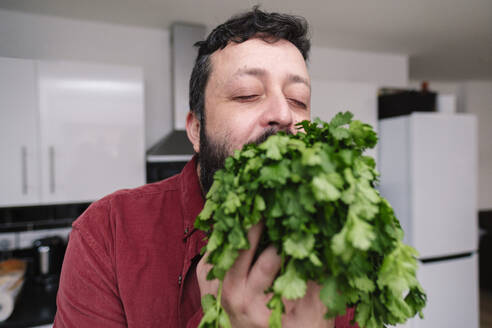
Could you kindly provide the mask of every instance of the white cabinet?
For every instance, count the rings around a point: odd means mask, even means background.
[[[5,58],[0,58],[0,206],[12,206],[29,203],[37,203],[40,198],[39,179],[38,132],[36,72],[36,66],[33,61]]]
[[[40,203],[64,203],[93,201],[117,189],[135,187],[145,183],[143,79],[141,70],[137,68],[83,63],[15,60],[1,66],[0,83],[1,138],[0,145],[2,151],[0,197],[0,206],[26,205]],[[11,64],[18,62],[18,67]]]
[[[145,183],[145,167],[143,93],[143,80],[141,70],[133,68],[90,64],[55,62],[40,62],[39,67],[40,122],[41,141],[42,194],[44,202],[65,202],[90,201],[121,188],[135,187]]]

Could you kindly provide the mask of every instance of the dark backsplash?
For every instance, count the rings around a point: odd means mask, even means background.
[[[35,206],[6,207],[0,208],[0,232],[11,232],[31,230],[46,229],[65,227],[69,227],[73,221],[85,211],[90,204],[91,203],[77,203],[75,204],[39,205]]]
[[[177,162],[147,162],[147,183],[150,183],[160,181],[170,177],[181,172],[185,165],[186,165],[187,161],[181,161]]]

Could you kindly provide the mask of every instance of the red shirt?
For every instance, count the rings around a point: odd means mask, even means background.
[[[118,191],[92,204],[74,223],[64,261],[57,298],[58,309],[53,327],[97,328],[144,327],[197,327],[202,315],[199,290],[195,270],[206,235],[193,227],[194,221],[204,204],[196,170],[196,158],[192,159],[180,174],[166,180],[129,190]],[[336,319],[336,328],[351,327],[348,323],[353,316],[353,310],[349,309],[347,315]]]

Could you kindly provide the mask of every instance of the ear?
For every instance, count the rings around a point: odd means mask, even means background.
[[[199,154],[200,136],[200,121],[196,116],[194,112],[190,111],[189,111],[186,118],[186,129],[188,138],[192,144],[195,152]]]

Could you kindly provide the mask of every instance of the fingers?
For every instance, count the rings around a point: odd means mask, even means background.
[[[200,260],[197,265],[196,269],[196,273],[200,291],[202,297],[207,294],[211,294],[216,296],[218,291],[219,281],[216,279],[210,281],[206,279],[208,273],[212,268],[213,265],[206,262],[209,255],[208,251]]]
[[[235,262],[228,272],[225,278],[226,280],[230,280],[237,281],[246,279],[249,271],[263,230],[264,224],[260,222],[252,227],[251,228],[248,233],[248,239],[251,247],[247,250],[243,250],[239,252],[239,255]]]
[[[257,293],[262,293],[271,286],[276,276],[280,269],[281,265],[281,257],[277,253],[277,249],[273,246],[269,246],[262,252],[253,266],[250,272],[248,277],[247,286]]]
[[[294,328],[306,326],[313,327],[334,328],[334,319],[325,319],[324,315],[327,309],[320,299],[319,294],[321,286],[312,281],[308,281],[306,294],[303,298],[289,301],[283,299],[286,311],[282,318],[282,327],[289,328]]]

